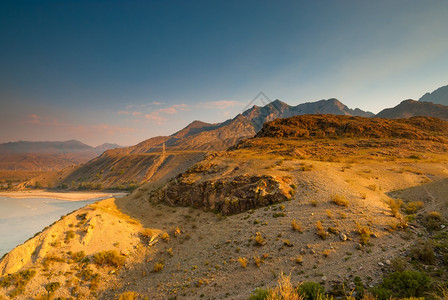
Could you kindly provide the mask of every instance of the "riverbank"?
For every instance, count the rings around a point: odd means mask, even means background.
[[[122,197],[127,195],[128,193],[119,192],[119,193],[92,192],[79,192],[75,191],[65,192],[61,192],[42,190],[25,190],[21,191],[4,191],[0,192],[0,197],[19,198],[47,198],[68,201],[82,201],[98,199],[102,199],[112,197]]]

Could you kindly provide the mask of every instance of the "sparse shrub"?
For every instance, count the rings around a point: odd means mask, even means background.
[[[288,247],[292,247],[294,245],[288,240],[290,239],[284,239],[283,242],[284,245]]]
[[[336,194],[331,197],[331,202],[332,202],[340,206],[343,206],[348,207],[349,205],[349,201],[344,197],[346,196]]]
[[[397,257],[391,260],[391,268],[395,271],[401,272],[405,271],[406,267],[406,262],[403,258],[399,257]]]
[[[339,232],[339,230],[337,228],[333,227],[328,227],[328,232],[334,234],[338,234]]]
[[[287,215],[283,212],[276,212],[272,214],[274,215],[272,216],[275,218],[284,217]]]
[[[310,201],[310,204],[314,207],[316,207],[318,205],[318,201],[314,199]]]
[[[94,254],[93,258],[95,263],[98,265],[108,265],[114,267],[121,267],[124,263],[125,261],[125,257],[121,256],[116,250],[111,250],[107,251],[104,251]]]
[[[331,254],[332,250],[330,249],[326,249],[322,251],[323,256],[327,257]]]
[[[238,260],[239,261],[242,268],[246,268],[247,266],[247,258],[243,257],[245,258],[239,257]]]
[[[369,241],[372,234],[369,227],[367,226],[362,226],[358,223],[356,223],[357,229],[360,236],[360,241],[361,245],[367,245]]]
[[[155,272],[159,272],[163,270],[164,266],[164,262],[158,262],[154,265],[153,270]]]
[[[162,240],[166,242],[169,242],[170,238],[169,234],[165,232],[161,235]]]
[[[389,207],[391,210],[393,216],[397,218],[400,216],[399,211],[403,203],[404,202],[400,199],[390,199],[388,203]]]
[[[165,251],[171,256],[175,255],[173,253],[173,252],[172,248],[170,248]]]
[[[254,261],[256,266],[259,267],[260,267],[262,262],[263,262],[261,258],[257,256],[253,256]]]
[[[76,236],[75,232],[72,230],[68,230],[70,231],[67,231],[65,238],[65,242],[67,243],[68,242]]]
[[[71,255],[72,260],[77,263],[81,261],[85,258],[85,252],[83,251],[78,251],[80,252],[76,252]]]
[[[298,224],[294,218],[291,223],[292,228],[294,231],[298,231],[298,232],[302,233],[302,224],[299,222]]]
[[[260,232],[257,232],[255,238],[256,244],[261,246],[266,244],[266,242],[263,237],[262,237]]]
[[[324,299],[325,292],[325,288],[320,284],[315,282],[304,282],[298,287],[297,291],[299,295],[303,297],[304,300]]]
[[[304,256],[300,255],[298,256],[293,260],[298,264],[302,264],[303,262],[303,257]]]
[[[420,240],[413,244],[413,245],[410,250],[411,256],[412,258],[428,264],[433,264],[435,261],[434,245],[433,244],[430,240]]]
[[[411,201],[402,205],[403,210],[408,214],[414,214],[423,207],[423,202],[421,201]]]
[[[423,218],[423,225],[428,229],[433,230],[440,229],[441,226],[443,222],[443,219],[440,213],[435,211],[431,211],[433,212],[428,212]]]
[[[175,237],[178,237],[181,233],[181,231],[179,227],[176,227],[176,228],[173,233]]]
[[[153,235],[154,234],[152,230],[148,228],[147,229],[143,229],[141,233],[142,237],[147,238],[151,238]]]
[[[48,284],[45,287],[46,291],[47,291],[49,296],[53,294],[54,294],[55,291],[60,288],[61,285],[60,282],[52,282]]]
[[[325,240],[328,235],[328,232],[326,232],[320,221],[317,221],[316,224],[316,234],[321,237],[322,240]]]
[[[138,298],[138,294],[134,292],[130,291],[127,291],[119,295],[118,300],[134,300]]]
[[[333,217],[331,210],[327,209],[326,212],[326,213],[328,217],[328,218],[332,219]]]

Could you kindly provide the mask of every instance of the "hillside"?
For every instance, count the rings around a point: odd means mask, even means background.
[[[419,101],[422,102],[431,102],[437,104],[441,104],[447,106],[448,106],[448,85],[447,85],[437,89],[430,93],[427,93],[420,98]]]
[[[176,174],[184,171],[202,158],[210,151],[222,151],[234,145],[243,139],[252,137],[260,130],[264,123],[278,118],[313,113],[331,113],[337,115],[352,115],[373,116],[373,114],[356,109],[350,109],[336,99],[331,99],[291,106],[278,100],[272,102],[263,107],[254,106],[233,118],[221,123],[211,124],[199,121],[194,121],[183,129],[169,136],[159,136],[144,141],[134,146],[109,150],[78,169],[67,177],[62,178],[62,182],[69,185],[74,181],[77,183],[88,182],[95,185],[100,184],[104,187],[126,186],[155,180],[155,175],[159,173],[164,174]],[[164,175],[156,178],[169,178]],[[167,153],[162,154],[164,146]],[[186,163],[177,163],[182,161]]]
[[[444,256],[448,250],[445,196],[448,192],[446,167],[448,163],[447,122],[431,118],[414,118],[410,120],[385,120],[344,116],[319,116],[295,117],[266,123],[256,137],[242,141],[231,150],[210,154],[191,168],[165,182],[160,180],[144,185],[126,198],[101,201],[68,215],[7,255],[0,262],[0,294],[17,294],[35,298],[46,294],[50,284],[55,288],[51,295],[55,297],[92,297],[102,299],[113,299],[125,294],[160,299],[173,297],[195,299],[245,299],[259,288],[263,290],[275,287],[281,273],[289,274],[293,284],[305,281],[321,285],[336,297],[358,294],[376,285],[387,300],[391,296],[422,296],[429,292],[437,292],[437,285],[448,280]],[[431,276],[432,284],[423,277],[415,281],[414,289],[387,285],[387,276],[411,276]],[[326,136],[312,132],[329,132]]]
[[[446,120],[448,120],[448,106],[440,104],[435,104],[431,102],[423,102],[411,100],[405,100],[398,105],[392,108],[388,108],[383,110],[376,115],[376,117],[381,118],[388,118],[392,119],[399,118],[408,118],[414,116],[425,116],[434,117]]]

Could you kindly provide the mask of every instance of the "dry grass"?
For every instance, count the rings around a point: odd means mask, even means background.
[[[321,237],[322,240],[325,240],[327,238],[328,234],[325,230],[321,222],[319,221],[317,221],[316,224],[316,234]]]
[[[400,216],[399,211],[403,203],[404,202],[400,199],[390,199],[388,203],[388,205],[391,210],[393,216],[397,218]]]
[[[350,203],[349,202],[345,197],[346,196],[336,194],[331,196],[331,202],[337,205],[341,206],[348,207]]]
[[[246,268],[247,266],[247,258],[243,257],[244,258],[240,257],[239,256],[238,261],[239,261],[242,268]]]
[[[367,245],[369,241],[372,234],[372,233],[369,227],[367,226],[362,226],[358,223],[356,221],[357,230],[360,236],[360,241],[361,245]]]
[[[165,232],[161,235],[162,240],[166,242],[169,242],[170,238],[169,234]]]
[[[256,243],[261,246],[266,244],[266,242],[263,237],[262,237],[260,232],[257,232],[255,238]]]
[[[291,223],[292,228],[294,231],[298,231],[298,232],[302,233],[303,229],[302,228],[302,224],[299,222],[298,224],[294,218]]]
[[[304,298],[298,294],[295,288],[292,284],[290,278],[290,276],[287,276],[282,273],[278,281],[277,287],[274,287],[276,288],[270,290],[266,299],[269,300],[301,300]]]
[[[158,272],[162,271],[164,267],[164,263],[162,262],[158,262],[154,265],[153,270],[154,272]]]

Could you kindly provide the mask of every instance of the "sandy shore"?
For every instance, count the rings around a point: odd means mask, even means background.
[[[128,194],[126,193],[114,193],[92,192],[50,192],[43,190],[28,190],[26,191],[0,192],[0,197],[21,198],[47,198],[63,200],[70,201],[79,201],[90,200],[99,198],[114,197],[120,197]]]

